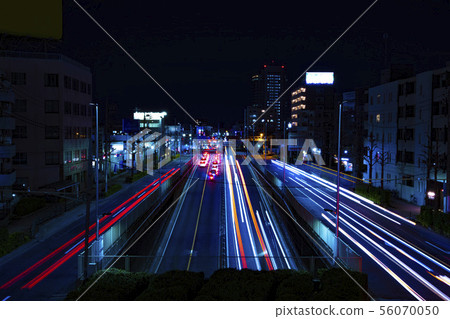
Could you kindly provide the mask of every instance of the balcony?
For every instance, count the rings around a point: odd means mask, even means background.
[[[15,129],[15,119],[11,117],[0,117],[0,129],[5,130],[11,130]]]
[[[1,144],[0,142],[0,158],[11,158],[15,156],[16,152],[16,145],[14,144]]]
[[[16,179],[16,172],[13,168],[12,170],[6,171],[0,171],[0,187],[7,187],[11,186],[15,183]]]

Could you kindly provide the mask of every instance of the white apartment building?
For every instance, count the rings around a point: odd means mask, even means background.
[[[363,175],[365,180],[372,179],[373,185],[379,187],[383,181],[385,189],[394,190],[401,198],[419,205],[432,204],[434,200],[439,201],[442,208],[444,195],[444,186],[447,176],[448,130],[448,92],[449,82],[448,77],[450,66],[445,68],[421,73],[415,76],[383,84],[369,89],[368,122],[367,126],[369,138],[365,140],[366,157],[371,146],[375,143],[373,174],[369,177],[369,167]],[[382,159],[385,159],[384,171],[382,175]],[[374,143],[369,140],[371,132],[374,139]],[[366,158],[365,164],[369,165]]]

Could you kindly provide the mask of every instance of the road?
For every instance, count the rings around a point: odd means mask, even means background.
[[[152,263],[148,271],[159,273],[176,269],[203,272],[208,276],[218,269],[227,267],[239,269],[246,268],[258,270],[289,269],[296,269],[297,265],[291,247],[287,243],[284,233],[280,228],[276,221],[264,195],[255,186],[252,174],[247,166],[242,167],[236,159],[234,151],[227,147],[225,154],[218,155],[219,174],[210,179],[209,173],[212,167],[215,155],[212,154],[204,167],[197,165],[192,174],[185,188],[186,196],[181,197],[159,246],[156,261]]]
[[[2,299],[15,300],[49,300],[61,298],[69,291],[74,288],[78,272],[78,265],[77,256],[84,249],[85,217],[83,209],[78,210],[79,217],[73,222],[60,228],[50,237],[33,242],[28,250],[2,263],[2,271],[0,275],[0,291]],[[100,223],[100,235],[133,209],[136,205],[158,189],[160,185],[159,179],[149,175],[139,180],[126,189],[115,194],[100,203],[99,207]],[[161,184],[176,173],[183,163],[178,160],[170,163],[161,169]],[[96,238],[95,232],[96,230],[95,201],[91,205],[90,235],[89,239],[90,245]],[[157,171],[154,176],[160,176]]]
[[[375,204],[351,191],[341,188],[339,219],[339,227],[340,237],[363,257],[363,271],[369,273],[369,287],[383,298],[409,300],[449,300],[450,290],[450,268],[447,264],[449,260],[450,247],[449,240],[426,230],[409,220]],[[301,204],[335,232],[336,213],[323,211],[329,209],[335,211],[336,203],[336,185],[296,167],[287,164],[285,170],[283,163],[278,161],[273,161],[265,167],[282,181],[284,172],[286,185]]]

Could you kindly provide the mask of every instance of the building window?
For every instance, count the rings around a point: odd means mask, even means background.
[[[13,112],[27,112],[27,100],[25,99],[16,99],[14,104],[13,107]]]
[[[45,113],[59,113],[59,100],[46,100],[44,101]]]
[[[68,126],[64,128],[64,138],[67,139],[71,139],[72,137],[72,128]]]
[[[73,106],[73,115],[80,115],[80,105],[76,103],[74,103]]]
[[[74,152],[74,156],[73,161],[76,162],[80,161],[81,160],[80,151],[81,150],[75,150]]]
[[[64,152],[64,164],[71,163],[72,161],[72,151],[68,151]]]
[[[48,139],[59,139],[59,126],[45,126],[45,138]]]
[[[11,75],[11,83],[14,85],[26,85],[26,73],[12,72]]]
[[[413,187],[414,187],[414,180],[412,175],[404,175],[402,178],[402,184],[406,186]]]
[[[44,86],[47,87],[58,87],[59,85],[59,78],[58,74],[54,74],[46,73],[44,76]]]
[[[414,152],[411,152],[405,151],[404,155],[405,159],[404,157],[404,162],[412,164],[414,164]]]
[[[87,93],[90,95],[92,91],[91,86],[91,84],[87,84]]]
[[[406,85],[406,94],[411,94],[415,93],[415,82],[407,82]]]
[[[415,105],[407,105],[406,107],[405,116],[408,117],[415,117]]]
[[[64,114],[66,114],[70,115],[72,112],[72,106],[71,102],[65,101],[64,104]]]
[[[13,164],[18,165],[26,165],[27,163],[27,153],[25,152],[18,152],[13,158]]]
[[[16,126],[14,130],[13,131],[13,138],[27,138],[27,126]]]
[[[72,79],[68,76],[64,76],[64,87],[67,89],[71,89],[72,87]]]
[[[58,165],[59,163],[59,153],[57,152],[45,152],[45,165]]]
[[[85,93],[86,93],[87,89],[87,84],[85,82],[81,81],[80,84],[80,92]]]
[[[87,151],[88,150],[84,149],[82,150],[81,151],[81,160],[83,161],[87,159]]]
[[[381,120],[381,114],[377,114],[376,117],[376,121],[378,124]]]
[[[76,91],[79,91],[79,80],[75,79],[72,79],[72,89]]]
[[[80,105],[80,115],[85,116],[86,116],[86,105]]]

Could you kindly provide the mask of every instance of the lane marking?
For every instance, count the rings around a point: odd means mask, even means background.
[[[206,173],[205,179],[202,193],[201,200],[199,207],[197,219],[194,234],[191,249],[189,256],[189,258],[187,268],[186,270],[189,271],[190,266],[192,257],[198,229],[199,222],[204,195],[207,181],[208,181],[208,174],[209,173]],[[211,162],[210,161],[207,170],[207,171],[208,172],[210,168],[211,164]]]
[[[8,296],[6,297],[1,301],[6,301],[12,296]]]
[[[81,240],[71,248],[64,253],[65,254],[69,253],[71,251],[77,246],[82,243],[85,239],[84,238]]]
[[[245,180],[239,163],[236,159],[236,166],[239,172],[242,182],[242,187],[244,190],[248,205],[251,215],[253,223],[255,227],[260,244],[264,253],[265,259],[267,263],[269,270],[273,270],[273,266],[269,257],[267,249],[263,239],[259,228],[258,225],[248,193]]]
[[[427,241],[426,242],[427,244],[445,253],[446,254],[450,254],[450,251],[448,251],[444,250],[437,246]]]
[[[236,233],[237,239],[237,245],[239,248],[240,255],[242,264],[242,268],[247,268],[247,266],[244,249],[243,248],[242,238],[240,233],[239,220],[237,214],[233,188],[232,183],[232,177],[230,168],[230,164],[228,163],[228,159],[226,159],[226,167],[227,179],[231,181],[228,183],[230,191],[230,198],[232,205],[230,206],[232,206],[234,229]]]

